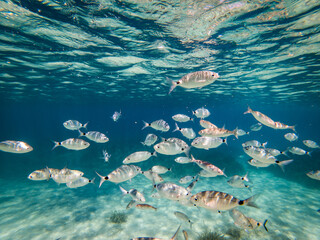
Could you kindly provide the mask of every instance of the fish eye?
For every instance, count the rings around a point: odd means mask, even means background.
[[[199,199],[195,198],[193,199],[196,201]]]
[[[257,226],[260,226],[260,223],[257,223]]]
[[[179,81],[177,82],[176,83],[176,84],[180,84],[182,82]]]
[[[244,180],[243,176],[241,179],[242,180]]]

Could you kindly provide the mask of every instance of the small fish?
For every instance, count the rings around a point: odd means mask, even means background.
[[[185,152],[187,155],[190,149],[187,144],[182,146],[182,145],[176,142],[167,141],[163,141],[155,145],[154,146],[154,150],[158,152],[159,153],[166,155],[176,155]]]
[[[142,144],[147,146],[151,146],[157,141],[158,137],[154,134],[148,134],[145,139],[144,142],[141,142]]]
[[[116,122],[117,122],[121,116],[121,109],[119,112],[115,111],[113,115],[111,117],[115,123]]]
[[[163,167],[165,166],[156,165],[152,167],[151,170],[153,172],[159,174],[163,174],[169,171],[171,171],[171,168]]]
[[[28,177],[28,179],[38,181],[45,180],[49,180],[51,176],[50,172],[48,167],[43,169],[33,171]]]
[[[303,149],[296,147],[291,147],[287,149],[289,150],[288,151],[294,154],[299,155],[303,155],[307,154],[307,155],[311,156],[311,152],[308,152]]]
[[[138,203],[134,200],[132,200],[127,204],[126,209],[129,209],[136,205]]]
[[[250,146],[257,147],[265,147],[267,144],[267,142],[261,144],[259,141],[255,140],[251,140],[249,141],[248,141],[242,144],[242,147],[246,147]]]
[[[182,177],[179,181],[179,183],[184,184],[189,182],[196,178],[196,176],[184,176],[186,177]]]
[[[276,149],[270,148],[264,148],[267,152],[274,156],[277,156],[283,154],[283,155],[287,155],[286,152],[287,151],[280,151]]]
[[[188,157],[177,157],[175,160],[175,162],[182,164],[186,164],[192,162],[190,158]]]
[[[123,161],[124,164],[128,164],[133,163],[140,162],[148,160],[151,156],[157,156],[156,152],[150,153],[152,152],[144,151],[137,151],[139,152],[135,152],[126,157]]]
[[[63,124],[64,127],[70,130],[79,130],[81,128],[86,128],[88,123],[88,122],[85,124],[83,124],[76,120],[67,120],[69,121],[65,121]]]
[[[55,144],[52,150],[59,146],[61,146],[70,150],[82,150],[88,148],[90,145],[91,144],[81,139],[71,138],[68,139],[61,142],[58,142],[54,141],[54,145]]]
[[[190,228],[192,228],[192,224],[193,224],[187,215],[181,212],[177,211],[175,211],[174,214],[177,218],[181,220],[189,223],[190,224]]]
[[[316,180],[320,180],[320,170],[316,170],[318,171],[311,171],[306,174],[307,176],[311,178]]]
[[[178,122],[184,122],[193,121],[193,118],[190,117],[186,115],[182,114],[177,114],[173,116],[172,115],[172,119]]]
[[[231,135],[233,135],[237,138],[238,138],[237,131],[238,130],[237,128],[232,131],[222,128],[208,128],[199,131],[199,135],[203,136],[212,137],[227,137]]]
[[[130,239],[132,240],[163,240],[163,239],[151,237],[139,237],[135,238]],[[171,240],[175,240],[180,229],[181,225],[180,225],[173,236],[169,239]]]
[[[144,202],[146,201],[144,195],[137,190],[135,189],[131,189],[128,191],[123,188],[120,186],[119,186],[122,193],[125,195],[129,194],[132,198],[134,201],[139,202]]]
[[[154,188],[156,189],[160,196],[167,199],[176,201],[180,201],[189,197],[190,193],[187,189],[183,187],[170,182],[164,182],[162,183],[154,184]]]
[[[291,126],[284,124],[280,122],[274,122],[272,119],[265,115],[260,112],[256,111],[253,111],[249,106],[248,109],[246,112],[243,113],[246,114],[251,113],[257,121],[258,121],[264,125],[270,127],[274,129],[292,129],[294,132],[295,130],[295,126]]]
[[[191,154],[191,161],[195,163],[201,168],[204,170],[213,174],[226,176],[226,175],[221,169],[210,163],[205,161],[200,160],[196,160]]]
[[[106,152],[108,151],[104,150],[102,152],[104,161],[107,162],[109,162],[109,160],[111,156],[112,155]]]
[[[88,139],[98,143],[105,143],[109,141],[109,139],[105,134],[95,131],[90,131],[86,133],[84,133],[79,130],[79,137],[84,136],[88,138]]]
[[[247,146],[243,148],[244,152],[251,157],[261,162],[266,163],[272,164],[276,162],[277,161],[276,157],[263,148],[256,147],[252,146]]]
[[[192,128],[178,128],[180,127],[176,124],[178,123],[175,123],[176,129],[172,132],[179,131],[183,134],[182,135],[189,139],[191,139],[195,138],[196,134]]]
[[[228,210],[241,206],[245,205],[258,208],[254,202],[255,196],[253,196],[249,198],[244,200],[240,200],[231,195],[228,194],[223,192],[215,191],[203,191],[191,196],[190,201],[195,205],[193,206],[197,206],[210,210]]]
[[[318,145],[319,144],[311,140],[303,140],[304,145],[305,145],[310,148],[320,148],[320,146]]]
[[[71,182],[66,183],[66,186],[70,188],[75,188],[82,187],[90,183],[94,183],[94,178],[90,180],[90,179],[83,177],[81,177]]]
[[[261,226],[265,226],[264,227],[267,232],[268,230],[266,227],[267,220],[266,219],[264,223],[256,221],[255,219],[245,216],[243,213],[238,210],[234,209],[233,208],[230,212],[229,210],[230,215],[233,219],[235,225],[246,230],[253,230]]]
[[[24,142],[20,141],[17,141],[8,140],[0,142],[0,150],[5,152],[16,153],[27,153],[32,151],[33,149],[30,145]]]
[[[257,131],[261,130],[262,126],[262,124],[260,123],[256,123],[258,124],[254,124],[250,126],[250,130],[253,131]]]
[[[218,174],[214,172],[210,172],[203,169],[198,173],[199,176],[204,177],[214,177],[218,176]]]
[[[248,173],[247,173],[246,175],[242,176],[236,175],[232,176],[227,182],[230,186],[237,188],[249,188],[250,186],[244,183],[246,182],[244,181],[249,182],[248,175],[247,177]]]
[[[157,173],[153,172],[150,170],[146,171],[143,171],[141,172],[145,177],[154,182],[157,183],[163,182],[165,180]]]
[[[193,72],[183,76],[183,77],[176,82],[172,81],[171,82],[171,86],[169,92],[169,94],[174,90],[176,86],[178,86],[189,89],[192,88],[201,88],[212,83],[218,79],[219,78],[219,74],[211,71],[196,71],[198,72]]]
[[[240,136],[249,135],[250,133],[251,132],[247,132],[241,129],[237,129],[237,135]]]
[[[204,128],[218,128],[216,125],[208,121],[201,119],[200,121],[200,125]]]
[[[195,138],[191,144],[191,146],[196,147],[194,148],[204,149],[208,150],[212,148],[216,148],[220,146],[223,143],[227,144],[227,140],[226,138],[224,139],[217,137],[211,137],[201,136],[203,137],[199,137]]]
[[[187,189],[187,192],[188,190],[191,194],[191,192],[195,186],[199,179],[199,176],[197,175],[194,181],[191,182],[186,189]]]
[[[57,173],[53,173],[51,174],[51,178],[58,184],[71,182],[76,180],[83,176],[84,173],[80,171],[76,170],[72,170],[67,168],[63,168]]]
[[[139,209],[141,209],[152,210],[157,211],[157,208],[154,207],[148,204],[137,204],[135,207]]]
[[[151,123],[146,123],[148,122],[143,121],[144,123],[144,127],[141,129],[147,128],[145,127],[150,127],[156,130],[163,131],[161,132],[166,132],[170,130],[170,128],[169,124],[165,121],[161,119],[159,120],[157,120]]]
[[[249,164],[258,168],[261,167],[267,167],[271,165],[271,163],[267,163],[261,162],[260,161],[255,159],[252,159],[248,161]],[[272,164],[277,164],[281,169],[284,173],[284,166],[285,166],[293,162],[293,160],[291,159],[282,161],[277,160]]]
[[[292,142],[297,140],[298,138],[298,136],[294,133],[288,133],[283,136],[289,141]]]
[[[112,182],[117,183],[123,182],[131,179],[141,172],[141,168],[134,165],[123,165],[116,169],[106,176],[103,176],[99,174],[96,172],[99,177],[100,177],[100,180],[99,189],[103,183],[103,182],[107,181],[107,180]]]
[[[207,117],[211,115],[210,111],[209,110],[202,107],[203,108],[200,108],[192,112],[197,118],[201,118],[202,119]]]

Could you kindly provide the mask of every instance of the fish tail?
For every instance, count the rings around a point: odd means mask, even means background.
[[[123,195],[127,195],[129,192],[120,186],[119,187]]]
[[[151,154],[152,156],[157,157],[157,152],[155,151],[152,153]]]
[[[295,160],[291,159],[290,160],[278,161],[276,161],[276,164],[280,167],[283,172],[286,172],[284,170],[284,166],[288,165],[289,164]]]
[[[227,138],[225,138],[222,140],[224,144],[225,143],[228,147],[227,141]]]
[[[96,173],[100,178],[99,189],[105,180],[106,181],[108,178],[108,177],[101,176],[101,175],[96,172]]]
[[[311,157],[312,157],[311,152],[306,152],[307,155]]]
[[[175,240],[180,229],[181,225],[180,225],[173,236],[169,239],[171,240]]]
[[[145,128],[150,126],[150,124],[144,121],[143,120],[144,125],[142,129],[142,130],[145,129]]]
[[[61,143],[59,142],[53,141],[54,145],[55,144],[51,150],[51,151],[55,149],[57,147],[61,145]]]
[[[264,227],[267,232],[268,232],[268,230],[266,226],[266,224],[268,220],[266,219],[263,224]]]
[[[89,180],[89,183],[93,183],[94,185],[95,176],[93,179]]]
[[[175,123],[175,127],[176,127],[173,131],[173,132],[178,131],[180,130],[179,125],[178,127],[177,123]]]
[[[79,137],[84,136],[85,136],[85,133],[84,133],[79,130],[78,129],[79,135]]]
[[[295,125],[291,126],[289,126],[287,127],[291,129],[295,132],[296,132],[295,127],[297,126]]]
[[[245,205],[256,208],[259,208],[254,201],[257,199],[258,195],[256,194],[249,198],[241,201],[239,201],[239,205]]]
[[[288,157],[287,150],[285,151],[279,152],[282,154]]]
[[[191,148],[189,145],[188,147],[184,149],[184,153],[185,153],[188,158],[189,156],[190,148]]]
[[[140,143],[143,145],[145,145],[145,143],[143,142]]]
[[[237,129],[234,129],[233,133],[236,138],[238,139],[238,127],[235,128]]]
[[[266,146],[268,142],[263,143],[261,144],[263,148],[264,147]]]
[[[252,113],[252,109],[248,106],[248,108],[246,112],[243,113],[245,114]]]
[[[250,182],[249,178],[248,177],[248,171],[245,176],[243,178],[244,181]]]
[[[167,78],[167,80],[171,85],[169,91],[169,93],[167,94],[169,94],[174,90],[177,85],[176,82],[173,81]]]
[[[83,125],[83,128],[87,128],[87,126],[89,122],[89,121]]]

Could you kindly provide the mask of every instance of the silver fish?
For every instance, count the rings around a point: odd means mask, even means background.
[[[201,168],[204,170],[213,174],[222,175],[226,176],[226,175],[221,169],[210,163],[205,161],[200,160],[196,160],[191,154],[191,161],[195,163]]]
[[[119,112],[115,111],[111,118],[112,118],[114,122],[117,122],[121,116],[121,109]]]
[[[187,215],[181,212],[177,211],[175,211],[174,214],[177,218],[181,220],[189,223],[190,224],[190,228],[192,228],[192,224],[193,224]]]
[[[42,180],[49,180],[51,176],[49,169],[50,168],[46,168],[42,169],[33,171],[30,175],[29,173],[28,179],[37,181]]]
[[[159,165],[154,165],[150,170],[155,173],[159,174],[163,174],[169,171],[171,171],[171,168],[169,168]]]
[[[241,206],[245,205],[258,208],[257,207],[254,203],[255,196],[253,196],[249,198],[244,200],[240,200],[231,195],[228,194],[223,192],[215,191],[203,191],[191,196],[190,201],[196,206],[211,210],[228,210]]]
[[[169,124],[165,121],[161,119],[159,120],[157,120],[151,123],[146,123],[148,122],[143,121],[144,123],[144,127],[141,129],[147,128],[145,127],[150,127],[156,130],[163,131],[161,132],[166,132],[170,130],[170,128]]]
[[[230,215],[233,219],[235,225],[246,230],[253,230],[261,226],[264,226],[265,230],[268,231],[266,227],[267,220],[266,219],[264,223],[260,222],[259,222],[252,218],[246,216],[241,212],[235,209],[231,209],[233,210],[229,211]]]
[[[123,188],[120,186],[119,186],[121,191],[124,195],[129,194],[132,198],[134,201],[139,202],[144,202],[146,201],[144,195],[135,189],[131,189],[128,191]]]
[[[206,118],[211,115],[210,111],[209,110],[202,107],[203,108],[196,109],[196,110],[192,112],[197,118],[202,118],[200,119]]]
[[[123,161],[124,164],[128,164],[133,163],[140,162],[148,160],[151,156],[157,156],[156,152],[150,153],[152,152],[144,151],[137,151],[139,152],[135,152],[126,157]]]
[[[81,139],[71,138],[68,139],[61,142],[58,142],[54,141],[54,145],[55,144],[52,150],[59,146],[61,146],[71,150],[82,150],[88,148],[90,145],[91,144]]]
[[[104,134],[100,132],[94,131],[90,131],[86,133],[84,133],[79,130],[79,137],[84,136],[88,138],[88,139],[98,143],[105,143],[109,141],[109,138]]]
[[[190,148],[188,147],[183,147],[177,143],[175,142],[164,141],[154,145],[155,152],[156,151],[159,153],[166,155],[176,155],[185,152],[186,154],[188,153]]]
[[[214,137],[227,137],[231,135],[233,135],[237,138],[238,138],[237,131],[238,130],[237,128],[232,131],[222,128],[207,128],[199,131],[199,135],[203,136]]]
[[[131,179],[141,172],[141,168],[137,166],[133,165],[123,165],[116,169],[106,176],[103,176],[99,174],[96,172],[98,176],[99,176],[101,180],[100,179],[99,189],[103,183],[103,182],[107,181],[107,180],[112,182],[117,183],[123,182]]]
[[[164,183],[159,183],[154,185],[154,187],[157,191],[161,197],[171,200],[178,201],[185,199],[189,197],[190,193],[186,188],[180,186],[173,183],[167,182],[162,182]]]
[[[69,188],[75,188],[82,187],[90,183],[94,183],[94,178],[90,180],[90,179],[83,177],[81,177],[71,182],[67,182],[66,185]]]
[[[236,175],[232,176],[227,182],[230,186],[237,188],[247,188],[250,186],[244,183],[246,182],[249,182],[248,175],[247,177],[248,173],[245,175],[244,176]]]
[[[250,146],[257,147],[265,147],[267,144],[267,142],[261,144],[259,141],[255,140],[251,140],[249,141],[248,141],[242,144],[242,147],[246,147]]]
[[[163,239],[151,237],[139,237],[135,238],[130,239],[132,240],[163,240]],[[171,240],[175,240],[180,229],[181,225],[180,225],[173,236],[169,239]]]
[[[289,141],[292,142],[297,140],[298,138],[298,136],[294,133],[288,133],[283,136]]]
[[[150,180],[156,182],[154,183],[159,183],[164,181],[164,180],[159,174],[154,172],[150,170],[146,171],[143,171],[141,172],[144,176]]]
[[[305,145],[310,148],[320,148],[320,146],[318,145],[319,144],[311,140],[303,140],[304,145]]]
[[[181,79],[176,82],[172,81],[171,82],[171,86],[169,92],[169,94],[173,91],[176,86],[178,86],[189,89],[190,88],[200,88],[207,85],[211,84],[219,78],[219,74],[211,71],[196,71],[198,72],[193,72],[183,76]]]
[[[84,173],[80,171],[76,170],[72,170],[67,168],[63,168],[57,173],[55,173],[51,174],[51,178],[58,184],[71,182],[76,180],[83,176]]]
[[[20,141],[17,141],[8,140],[0,142],[0,150],[5,152],[16,153],[27,153],[33,150],[33,148],[28,144],[24,142]]]
[[[175,160],[175,162],[182,164],[186,164],[191,162],[191,159],[188,157],[177,157]]]
[[[271,165],[271,163],[267,163],[261,162],[260,161],[255,159],[252,159],[248,161],[249,164],[258,168],[261,167],[267,167]],[[272,164],[276,164],[282,169],[280,170],[284,171],[284,166],[285,166],[293,162],[293,160],[292,159],[281,161],[277,160]]]
[[[318,171],[311,171],[306,174],[307,176],[311,178],[316,180],[320,180],[320,170],[316,170]]]
[[[172,132],[179,131],[183,134],[182,135],[189,139],[192,139],[196,137],[196,134],[192,128],[178,128],[180,127],[176,124],[178,123],[175,123],[176,129]]]
[[[190,117],[186,115],[182,114],[177,114],[173,116],[172,115],[172,119],[178,122],[184,122],[193,121],[193,118]]]
[[[248,135],[250,132],[247,132],[242,129],[237,129],[237,135],[240,136]]]
[[[200,121],[200,125],[204,128],[218,128],[216,125],[208,121],[201,119]]]
[[[250,126],[250,128],[251,131],[257,131],[261,130],[261,129],[263,125],[261,123],[257,123]]]
[[[274,129],[292,129],[294,132],[295,130],[295,126],[291,126],[284,124],[280,122],[274,122],[272,119],[265,115],[260,112],[256,111],[253,111],[249,106],[248,109],[246,112],[243,113],[246,114],[251,113],[257,121],[258,121],[264,125],[270,127]]]
[[[195,176],[187,176],[180,178],[179,183],[184,184],[189,182],[195,179],[197,177]]]
[[[109,162],[109,160],[111,156],[111,154],[110,154],[105,150],[102,151],[104,161],[107,162]]]
[[[260,161],[260,162],[272,164],[276,162],[277,160],[275,157],[263,148],[261,148],[250,146],[248,146],[243,148],[244,152],[250,156],[251,157],[255,159]]]
[[[64,127],[70,130],[79,130],[81,128],[86,128],[88,123],[88,122],[85,124],[83,124],[76,120],[67,120],[69,121],[65,121],[63,124]]]
[[[212,148],[216,148],[220,146],[223,143],[227,144],[227,140],[226,138],[224,139],[216,137],[211,137],[201,136],[203,137],[199,137],[195,138],[191,144],[193,147],[201,149],[205,149],[208,150]]]
[[[311,156],[311,153],[306,151],[303,149],[296,147],[292,147],[288,148],[288,151],[292,153],[293,154],[299,155],[303,155],[307,154],[307,155]]]
[[[153,145],[157,140],[159,138],[154,134],[148,134],[145,139],[144,142],[140,142],[144,145],[149,146]]]

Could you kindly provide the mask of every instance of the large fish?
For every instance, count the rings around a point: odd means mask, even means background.
[[[188,74],[184,76],[179,80],[177,82],[171,81],[171,86],[169,92],[169,94],[173,91],[176,86],[180,86],[184,88],[200,88],[204,86],[208,85],[212,83],[219,78],[219,74],[211,71],[196,71],[198,72],[193,72]]]
[[[295,126],[291,126],[284,124],[280,122],[276,122],[272,120],[272,119],[265,115],[260,112],[252,110],[249,106],[248,109],[246,112],[243,113],[246,114],[251,113],[257,121],[258,121],[264,125],[270,127],[274,129],[292,129],[294,132],[295,130]]]
[[[8,140],[0,142],[0,150],[5,151],[3,152],[18,153],[27,153],[33,150],[33,148],[28,144],[24,142],[20,141],[17,141]]]
[[[228,210],[241,206],[245,205],[258,208],[256,204],[252,201],[255,199],[255,195],[249,198],[244,200],[240,200],[231,195],[228,194],[223,192],[215,191],[203,191],[191,196],[190,201],[196,206],[211,210],[217,210],[219,211],[224,210]]]

